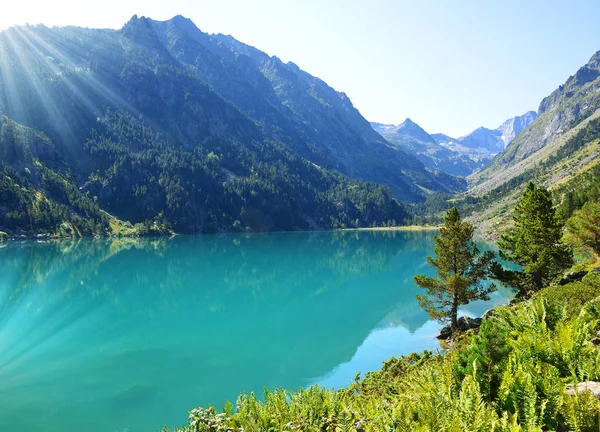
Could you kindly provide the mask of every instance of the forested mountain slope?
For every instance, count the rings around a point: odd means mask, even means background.
[[[163,23],[135,16],[120,31],[77,28],[15,27],[0,33],[0,111],[5,122],[27,133],[16,141],[24,149],[37,146],[34,136],[40,137],[53,149],[51,153],[33,152],[27,165],[3,154],[0,160],[5,181],[16,181],[72,213],[73,217],[87,220],[85,234],[106,234],[99,216],[88,216],[77,211],[65,197],[48,189],[32,166],[45,167],[64,180],[77,195],[121,220],[153,226],[172,226],[176,232],[209,232],[227,230],[311,229],[379,224],[405,219],[406,211],[395,198],[420,202],[429,191],[454,192],[464,187],[464,182],[446,174],[428,170],[415,157],[395,148],[376,133],[345,96],[291,63],[286,64],[228,36],[204,34],[189,20],[179,16]],[[3,188],[12,194],[0,207],[0,228],[56,232],[58,221],[23,226],[8,217],[22,202],[15,198],[16,184]]]

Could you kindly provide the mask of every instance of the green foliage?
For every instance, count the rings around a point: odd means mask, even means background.
[[[557,213],[564,221],[572,216],[575,211],[582,208],[586,203],[591,201],[596,202],[600,202],[600,164],[597,164],[586,172],[577,176],[565,185],[557,188],[553,193],[556,202],[559,202]]]
[[[497,265],[495,278],[508,285],[519,290],[521,294],[538,290],[548,285],[553,280],[573,264],[572,253],[562,242],[562,225],[556,216],[549,192],[542,186],[538,187],[530,182],[527,186],[522,197],[517,204],[513,217],[514,227],[507,234],[503,235],[499,245],[501,258],[519,265],[523,269],[518,271],[506,270]]]
[[[588,202],[579,210],[575,211],[573,215],[567,222],[567,232],[565,238],[567,242],[573,246],[580,247],[589,247],[598,255],[600,255],[600,202]]]
[[[456,360],[453,365],[456,378],[459,382],[467,376],[474,375],[480,386],[484,398],[490,401],[497,398],[497,393],[505,366],[506,360],[511,349],[508,343],[507,327],[501,325],[497,319],[488,319],[483,321],[478,333],[472,336],[471,340],[457,353]]]
[[[495,290],[495,285],[485,285],[481,282],[486,279],[494,257],[493,252],[480,253],[473,239],[474,228],[470,223],[461,221],[459,211],[455,207],[447,212],[443,226],[440,230],[439,235],[434,237],[436,258],[427,257],[429,264],[436,268],[437,277],[433,278],[425,275],[418,275],[413,279],[418,286],[426,290],[427,295],[416,295],[419,303],[432,319],[436,319],[442,322],[450,321],[452,329],[456,329],[458,308],[475,300],[489,300],[489,294]]]
[[[557,285],[549,287],[541,292],[546,300],[548,319],[552,322],[558,321],[557,316],[562,316],[563,313],[570,315],[577,313],[583,305],[593,300],[600,295],[600,275],[591,273],[587,275],[580,281],[565,285]],[[561,308],[567,308],[564,313]]]

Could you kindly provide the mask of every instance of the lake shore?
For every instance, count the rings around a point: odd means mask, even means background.
[[[0,231],[0,242],[4,241],[23,240],[37,240],[44,241],[70,239],[100,239],[133,238],[162,237],[169,238],[180,235],[189,235],[193,236],[198,235],[229,234],[251,234],[293,232],[316,232],[339,231],[435,231],[439,230],[439,226],[427,226],[412,225],[408,226],[380,227],[345,228],[320,230],[311,230],[269,231],[232,232],[198,233],[182,234],[178,233],[141,235],[136,233],[116,235],[98,236],[68,236],[45,233],[43,234],[36,234],[21,232],[19,234]]]
[[[357,231],[438,231],[440,227],[436,226],[426,226],[413,225],[409,226],[384,227],[375,227],[353,228],[344,228],[338,229],[341,231],[352,231],[356,230]]]

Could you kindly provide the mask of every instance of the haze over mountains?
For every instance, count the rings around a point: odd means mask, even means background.
[[[388,125],[371,122],[372,127],[384,137],[399,148],[413,154],[429,168],[438,169],[459,176],[468,176],[488,163],[494,155],[500,152],[526,127],[536,118],[536,113],[531,111],[521,115],[507,120],[497,128],[492,130],[484,127],[480,127],[469,134],[459,138],[453,138],[447,135],[440,133],[430,135],[418,125],[409,119],[398,125]]]
[[[453,192],[463,189],[467,182],[427,168],[417,158],[389,144],[371,128],[344,93],[338,92],[292,63],[285,63],[229,36],[204,34],[189,19],[179,16],[163,22],[135,16],[119,31],[71,27],[54,29],[41,26],[16,27],[0,33],[0,112],[2,116],[2,180],[6,194],[0,213],[0,228],[15,230],[31,219],[34,230],[55,230],[65,224],[76,231],[105,233],[115,227],[114,219],[136,223],[169,224],[181,232],[207,232],[227,230],[310,229],[380,224],[405,219],[406,212],[396,199],[417,202],[433,191]],[[53,214],[49,221],[41,214]]]

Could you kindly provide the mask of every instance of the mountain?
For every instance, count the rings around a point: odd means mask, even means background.
[[[492,130],[484,127],[480,127],[467,135],[459,138],[457,142],[466,147],[491,154],[496,154],[500,152],[504,149],[504,142],[502,139],[502,133],[498,130]]]
[[[388,141],[399,148],[416,156],[428,168],[443,171],[456,176],[466,177],[481,167],[491,159],[484,157],[479,153],[463,146],[453,147],[451,138],[447,137],[448,141],[444,140],[445,135],[437,134],[437,139],[428,133],[408,117],[404,122],[398,125],[389,125],[371,122],[371,126]]]
[[[524,173],[554,154],[583,129],[587,128],[589,123],[593,123],[600,107],[600,50],[591,59],[563,84],[550,95],[542,100],[539,107],[537,118],[516,137],[502,153],[498,154],[486,169],[470,178],[471,188],[479,193],[488,191]]]
[[[423,143],[436,143],[436,141],[423,129],[409,118],[408,117],[405,121],[393,129],[393,133],[399,136],[406,136]]]
[[[514,117],[505,121],[497,128],[492,130],[484,127],[479,128],[467,135],[462,137],[457,140],[463,146],[474,149],[494,155],[503,151],[510,142],[524,129],[535,120],[537,114],[533,111],[529,111],[523,115]]]
[[[440,133],[437,133],[429,135],[439,144],[451,142],[453,141],[457,141],[456,139],[444,134]]]
[[[504,148],[518,135],[523,130],[530,124],[534,121],[538,114],[534,111],[529,111],[523,115],[512,118],[506,121],[496,129],[501,132],[501,137],[504,144]]]
[[[485,230],[491,230],[494,226],[504,223],[510,216],[505,209],[511,208],[527,182],[532,181],[544,185],[551,190],[557,203],[572,199],[574,193],[580,194],[600,188],[598,182],[600,155],[600,50],[582,67],[540,103],[537,118],[528,126],[483,170],[469,177],[469,200],[479,200],[478,215],[473,218]]]
[[[34,26],[15,27],[0,33],[0,110],[11,145],[0,144],[13,152],[3,154],[0,164],[4,186],[0,211],[0,229],[54,233],[66,225],[73,234],[107,234],[119,226],[151,230],[171,226],[177,232],[311,229],[380,224],[404,219],[407,213],[397,199],[420,202],[429,191],[458,192],[466,183],[447,174],[426,168],[418,159],[393,146],[372,129],[345,94],[337,91],[292,63],[285,63],[229,36],[204,34],[189,19],[179,16],[163,22],[135,16],[119,30]],[[45,205],[52,208],[52,218],[46,218]]]

